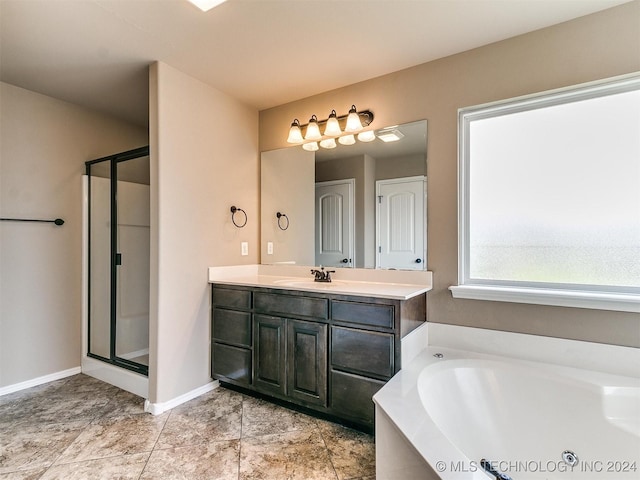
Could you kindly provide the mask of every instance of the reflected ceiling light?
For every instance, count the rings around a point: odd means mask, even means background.
[[[345,128],[345,132],[356,132],[362,130],[363,126],[361,122],[360,118],[357,112],[355,105],[352,105],[351,109],[350,109],[348,114]]]
[[[294,119],[292,123],[290,128],[289,133],[287,140],[288,143],[302,143],[304,139],[303,138],[301,129],[300,124],[298,119]]]
[[[359,141],[364,142],[370,142],[375,140],[376,136],[373,130],[368,130],[370,131],[365,131],[358,134],[357,137]]]
[[[329,138],[320,141],[320,147],[327,149],[337,148],[336,147],[336,142],[334,138]]]
[[[379,130],[376,134],[377,138],[385,142],[392,142],[397,141],[403,138],[405,136],[399,130],[393,129],[387,129],[385,130]]]
[[[307,151],[315,151],[319,150],[318,143],[316,142],[312,142],[310,143],[306,143],[302,145],[302,148]]]
[[[338,138],[338,142],[343,145],[352,145],[356,143],[356,140],[353,134],[349,135],[342,136]]]
[[[227,0],[187,0],[191,3],[197,7],[204,12],[206,12],[215,7],[225,2]]]
[[[311,119],[309,121],[306,132],[304,138],[306,140],[319,140],[322,136],[318,124],[316,115],[312,115]]]
[[[341,135],[342,133],[337,116],[336,111],[332,110],[326,122],[324,133],[325,136],[331,136],[335,137]]]

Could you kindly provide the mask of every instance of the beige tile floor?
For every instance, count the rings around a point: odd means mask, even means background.
[[[142,412],[143,399],[82,374],[68,378],[0,397],[0,480],[153,479],[164,480],[181,479],[288,480],[373,480],[375,476],[375,448],[372,436],[277,406],[221,387],[158,416]]]

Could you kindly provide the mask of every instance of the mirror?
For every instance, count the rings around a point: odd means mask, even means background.
[[[300,145],[261,153],[261,260],[263,264],[322,265],[328,267],[376,268],[426,270],[426,183],[427,121],[424,120],[375,130],[375,140],[310,152],[303,150]],[[398,136],[399,140],[386,142],[381,139],[385,134]]]

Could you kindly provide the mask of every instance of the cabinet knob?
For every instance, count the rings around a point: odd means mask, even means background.
[[[349,260],[346,258],[345,258],[341,260],[341,263],[345,263],[343,264],[349,263]]]
[[[415,263],[419,263],[418,264],[422,262],[423,261],[419,258],[415,260]]]

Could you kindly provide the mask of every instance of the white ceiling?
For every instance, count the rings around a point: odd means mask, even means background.
[[[402,69],[615,6],[629,0],[231,0],[204,14],[185,0],[0,0],[0,79],[5,82],[108,113],[141,125],[147,125],[148,98],[147,65],[156,60],[164,62],[258,109],[264,109]]]

